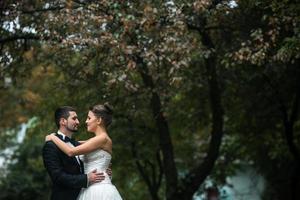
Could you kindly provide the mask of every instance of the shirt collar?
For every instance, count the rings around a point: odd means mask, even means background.
[[[65,135],[65,134],[58,130],[57,133],[57,134],[61,135],[63,140],[65,140],[65,137],[69,137]]]

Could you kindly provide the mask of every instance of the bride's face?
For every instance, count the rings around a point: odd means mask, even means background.
[[[97,127],[99,124],[99,119],[95,116],[93,112],[89,111],[86,121],[87,129],[87,131],[91,132],[95,132],[97,128]]]

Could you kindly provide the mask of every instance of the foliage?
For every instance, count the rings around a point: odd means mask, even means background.
[[[50,187],[40,156],[44,135],[55,131],[52,114],[59,105],[72,105],[78,108],[81,125],[85,120],[87,110],[90,105],[107,101],[114,106],[115,114],[110,133],[114,142],[113,181],[125,199],[190,199],[209,174],[218,184],[224,184],[225,177],[234,173],[240,162],[250,163],[263,174],[269,183],[268,189],[277,184],[283,189],[266,191],[266,199],[284,198],[280,196],[286,192],[294,174],[284,177],[284,171],[296,168],[297,154],[293,150],[293,146],[299,146],[299,116],[284,118],[285,113],[289,116],[299,111],[299,72],[297,68],[299,58],[299,5],[291,1],[254,1],[250,0],[230,1],[147,1],[141,2],[103,0],[99,1],[65,0],[47,1],[28,0],[24,1],[1,1],[0,6],[1,15],[0,38],[0,113],[1,147],[8,146],[13,134],[9,131],[34,116],[38,116],[38,126],[29,130],[24,142],[14,154],[17,162],[10,164],[7,176],[0,184],[4,199],[16,199],[18,195],[25,199],[47,199]],[[85,129],[82,125],[77,139],[86,139]],[[280,184],[272,178],[275,173],[287,183]],[[291,123],[292,141],[284,129]],[[224,130],[225,135],[221,144]]]

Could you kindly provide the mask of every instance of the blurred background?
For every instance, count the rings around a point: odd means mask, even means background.
[[[300,88],[300,70],[299,66],[300,52],[300,6],[297,0],[172,0],[168,1],[148,0],[142,1],[114,0],[0,0],[0,200],[44,200],[49,199],[51,183],[43,165],[41,153],[45,135],[56,131],[53,114],[57,106],[68,105],[76,107],[81,125],[76,137],[79,141],[93,136],[86,131],[85,121],[89,106],[100,103],[109,102],[114,108],[114,118],[109,133],[113,141],[113,182],[125,200],[300,200],[300,122],[299,118]]]

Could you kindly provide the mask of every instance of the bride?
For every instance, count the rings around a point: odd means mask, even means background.
[[[84,172],[88,173],[97,168],[97,172],[103,172],[105,176],[104,180],[98,183],[93,184],[87,188],[82,189],[78,197],[78,200],[122,200],[120,195],[116,188],[111,182],[106,170],[109,166],[111,160],[112,150],[112,141],[107,133],[107,127],[111,124],[112,120],[112,110],[108,104],[102,105],[96,105],[90,108],[87,118],[86,122],[88,131],[93,132],[95,136],[84,142],[80,145],[75,147],[71,147],[65,143],[53,134],[46,136],[46,141],[52,140],[63,152],[69,156],[83,155],[81,157],[84,163]]]

